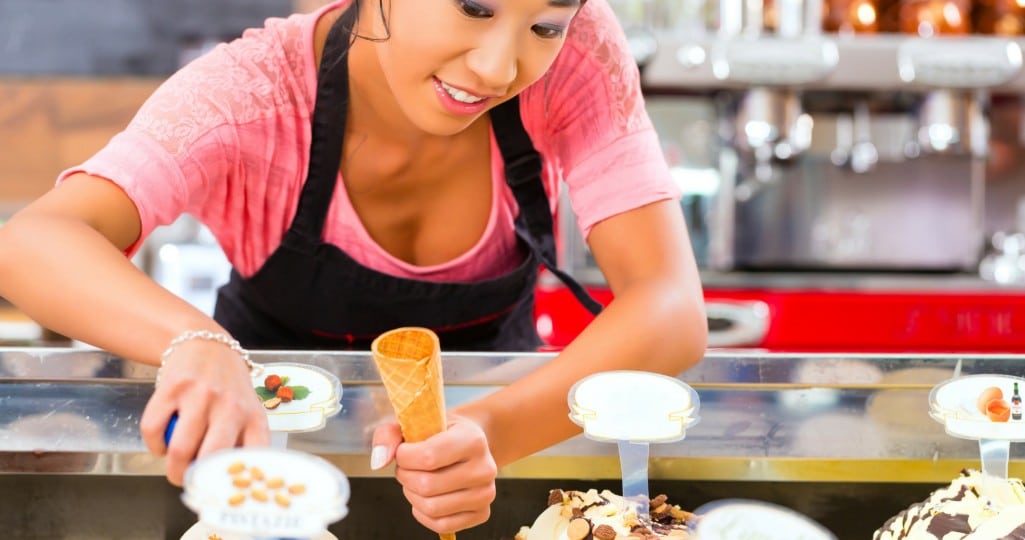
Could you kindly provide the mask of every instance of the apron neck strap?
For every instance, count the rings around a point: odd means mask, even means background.
[[[348,61],[347,54],[353,37],[356,9],[347,8],[331,28],[323,49],[317,79],[318,83],[312,123],[312,137],[307,176],[292,224],[290,228],[304,238],[316,243],[320,241],[329,206],[333,196],[338,177],[348,112]]]
[[[353,38],[357,10],[347,9],[332,26],[326,40],[318,72],[318,83],[312,123],[312,137],[307,176],[290,229],[306,242],[317,246],[321,241],[323,228],[337,182],[348,114],[349,89],[348,52]],[[557,267],[552,213],[542,180],[542,161],[522,123],[518,96],[490,110],[496,137],[505,165],[506,180],[521,210],[515,227],[538,259],[565,284],[592,314],[601,311],[601,305],[590,297],[580,285]]]
[[[601,304],[594,300],[577,281],[558,268],[554,236],[554,224],[551,207],[542,179],[542,161],[540,155],[534,147],[522,123],[518,96],[492,109],[491,114],[497,141],[504,159],[506,180],[519,206],[517,225],[525,241],[544,266],[564,283],[585,308],[594,315],[603,310]]]

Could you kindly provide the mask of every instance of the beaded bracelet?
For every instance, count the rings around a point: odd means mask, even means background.
[[[245,362],[250,372],[258,372],[262,369],[250,359],[249,351],[243,348],[238,341],[223,333],[214,332],[207,330],[187,330],[172,340],[165,351],[161,355],[161,361],[155,379],[155,385],[159,384],[160,375],[168,358],[174,351],[177,346],[187,341],[198,339],[208,340],[223,344],[240,355],[241,359]]]

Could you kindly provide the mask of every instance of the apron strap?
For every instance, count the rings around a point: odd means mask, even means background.
[[[333,25],[326,40],[318,73],[318,83],[312,123],[312,142],[307,176],[289,232],[311,250],[320,243],[324,225],[337,182],[348,112],[348,53],[355,10],[347,10]],[[514,98],[490,110],[505,168],[506,180],[516,199],[522,219],[518,219],[516,226],[527,245],[544,266],[563,282],[591,314],[599,314],[603,306],[591,297],[579,283],[557,266],[552,213],[541,178],[542,162],[522,124],[518,98]]]
[[[339,172],[348,108],[348,53],[355,10],[347,9],[333,25],[326,40],[318,73],[318,83],[312,123],[312,139],[307,176],[290,229],[305,241],[318,245],[320,241],[329,206],[332,200]]]
[[[496,138],[504,160],[506,180],[517,202],[522,220],[517,220],[517,228],[525,227],[524,240],[545,267],[563,282],[586,309],[596,315],[602,311],[602,305],[591,297],[580,283],[557,267],[554,234],[554,226],[550,203],[541,179],[542,163],[540,155],[534,147],[522,123],[518,96],[491,109],[490,113],[496,132]]]

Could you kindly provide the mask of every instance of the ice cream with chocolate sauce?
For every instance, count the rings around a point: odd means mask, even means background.
[[[623,497],[606,490],[599,492],[593,489],[585,492],[555,489],[550,492],[548,508],[542,512],[530,527],[525,527],[515,536],[515,540],[573,540],[656,539],[663,538],[682,539],[691,538],[686,522],[692,515],[678,506],[669,504],[665,495],[659,495],[650,501],[651,523],[642,524],[633,505]]]
[[[873,540],[1025,540],[1025,487],[1020,479],[996,480],[997,484],[983,486],[985,479],[979,471],[965,469],[950,485],[935,491],[924,501],[912,505],[889,520],[873,534]]]

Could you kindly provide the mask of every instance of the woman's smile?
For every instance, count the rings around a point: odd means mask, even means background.
[[[442,80],[438,79],[443,88],[454,98],[459,101],[470,104],[479,102],[487,98],[481,93],[465,90],[449,84]]]
[[[432,81],[439,101],[444,109],[452,114],[462,116],[471,116],[479,114],[488,108],[493,99],[489,97],[475,94],[451,85],[433,76]]]

